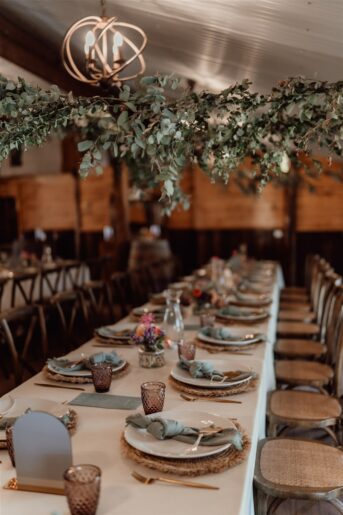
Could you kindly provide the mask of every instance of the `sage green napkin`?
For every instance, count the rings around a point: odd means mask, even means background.
[[[164,440],[172,438],[182,442],[191,444],[195,442],[199,434],[199,429],[186,426],[178,421],[170,419],[164,419],[160,417],[150,417],[137,413],[126,418],[126,423],[137,429],[144,429],[158,440]],[[223,445],[230,442],[237,450],[242,450],[242,435],[236,428],[227,428],[217,434],[204,436],[200,441],[200,445],[207,446],[216,446]]]
[[[210,362],[206,361],[187,360],[181,357],[178,363],[178,366],[183,369],[188,371],[193,378],[205,378],[209,379],[213,381],[222,381],[224,376],[221,372],[217,371],[214,367]]]
[[[100,363],[106,363],[111,364],[114,366],[118,366],[124,361],[117,355],[118,354],[114,351],[106,353],[104,352],[95,353],[88,358],[86,358],[79,363],[71,367],[76,361],[65,358],[54,358],[48,360],[48,364],[51,364],[56,372],[62,372],[60,373],[70,372],[74,372],[89,369],[93,364]]]
[[[96,393],[82,393],[67,404],[71,405],[100,408],[109,409],[118,409],[129,410],[136,409],[141,403],[140,397],[126,396],[115,395]]]
[[[205,327],[200,330],[200,333],[206,336],[220,340],[226,340],[224,341],[233,340],[231,339],[237,340],[237,337],[233,338],[231,333],[230,330],[224,327]]]

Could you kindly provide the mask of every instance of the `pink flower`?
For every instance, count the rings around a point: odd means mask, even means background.
[[[147,326],[151,325],[154,321],[154,317],[152,313],[147,313],[141,316],[140,322],[146,326]]]

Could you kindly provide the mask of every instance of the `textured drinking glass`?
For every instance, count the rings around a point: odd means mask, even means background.
[[[100,468],[94,465],[76,465],[68,468],[64,473],[64,487],[71,515],[95,515],[96,513],[100,492],[101,472]]]
[[[215,315],[209,313],[205,313],[200,315],[200,323],[201,327],[214,327],[216,318],[215,319]]]
[[[187,341],[180,343],[178,346],[178,355],[180,360],[181,357],[187,360],[194,360],[195,358],[196,350],[196,346],[194,342],[192,341]]]
[[[10,457],[11,461],[13,467],[15,467],[15,460],[13,442],[13,425],[6,427],[6,432],[5,430],[7,446],[8,453]]]
[[[91,369],[93,382],[95,389],[95,391],[99,393],[104,392],[108,392],[110,388],[112,379],[112,367],[110,364],[102,363],[99,363],[92,365]]]
[[[146,382],[141,385],[141,397],[144,411],[146,415],[162,411],[164,405],[165,393],[166,385],[162,382]]]

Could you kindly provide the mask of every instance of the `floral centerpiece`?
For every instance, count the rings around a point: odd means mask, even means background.
[[[139,362],[140,366],[147,368],[162,367],[165,363],[164,353],[165,333],[159,326],[155,324],[153,314],[147,313],[142,316],[133,336],[133,340],[139,347]]]
[[[218,299],[216,292],[213,287],[213,284],[209,282],[203,284],[199,282],[192,291],[192,299],[195,306],[195,313],[198,313],[205,309],[207,306],[210,307],[215,305]]]

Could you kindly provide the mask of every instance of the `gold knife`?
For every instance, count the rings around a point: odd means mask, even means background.
[[[63,389],[69,389],[74,390],[85,391],[85,388],[81,387],[71,386],[65,386],[52,384],[46,383],[34,383],[36,386],[47,387]]]

